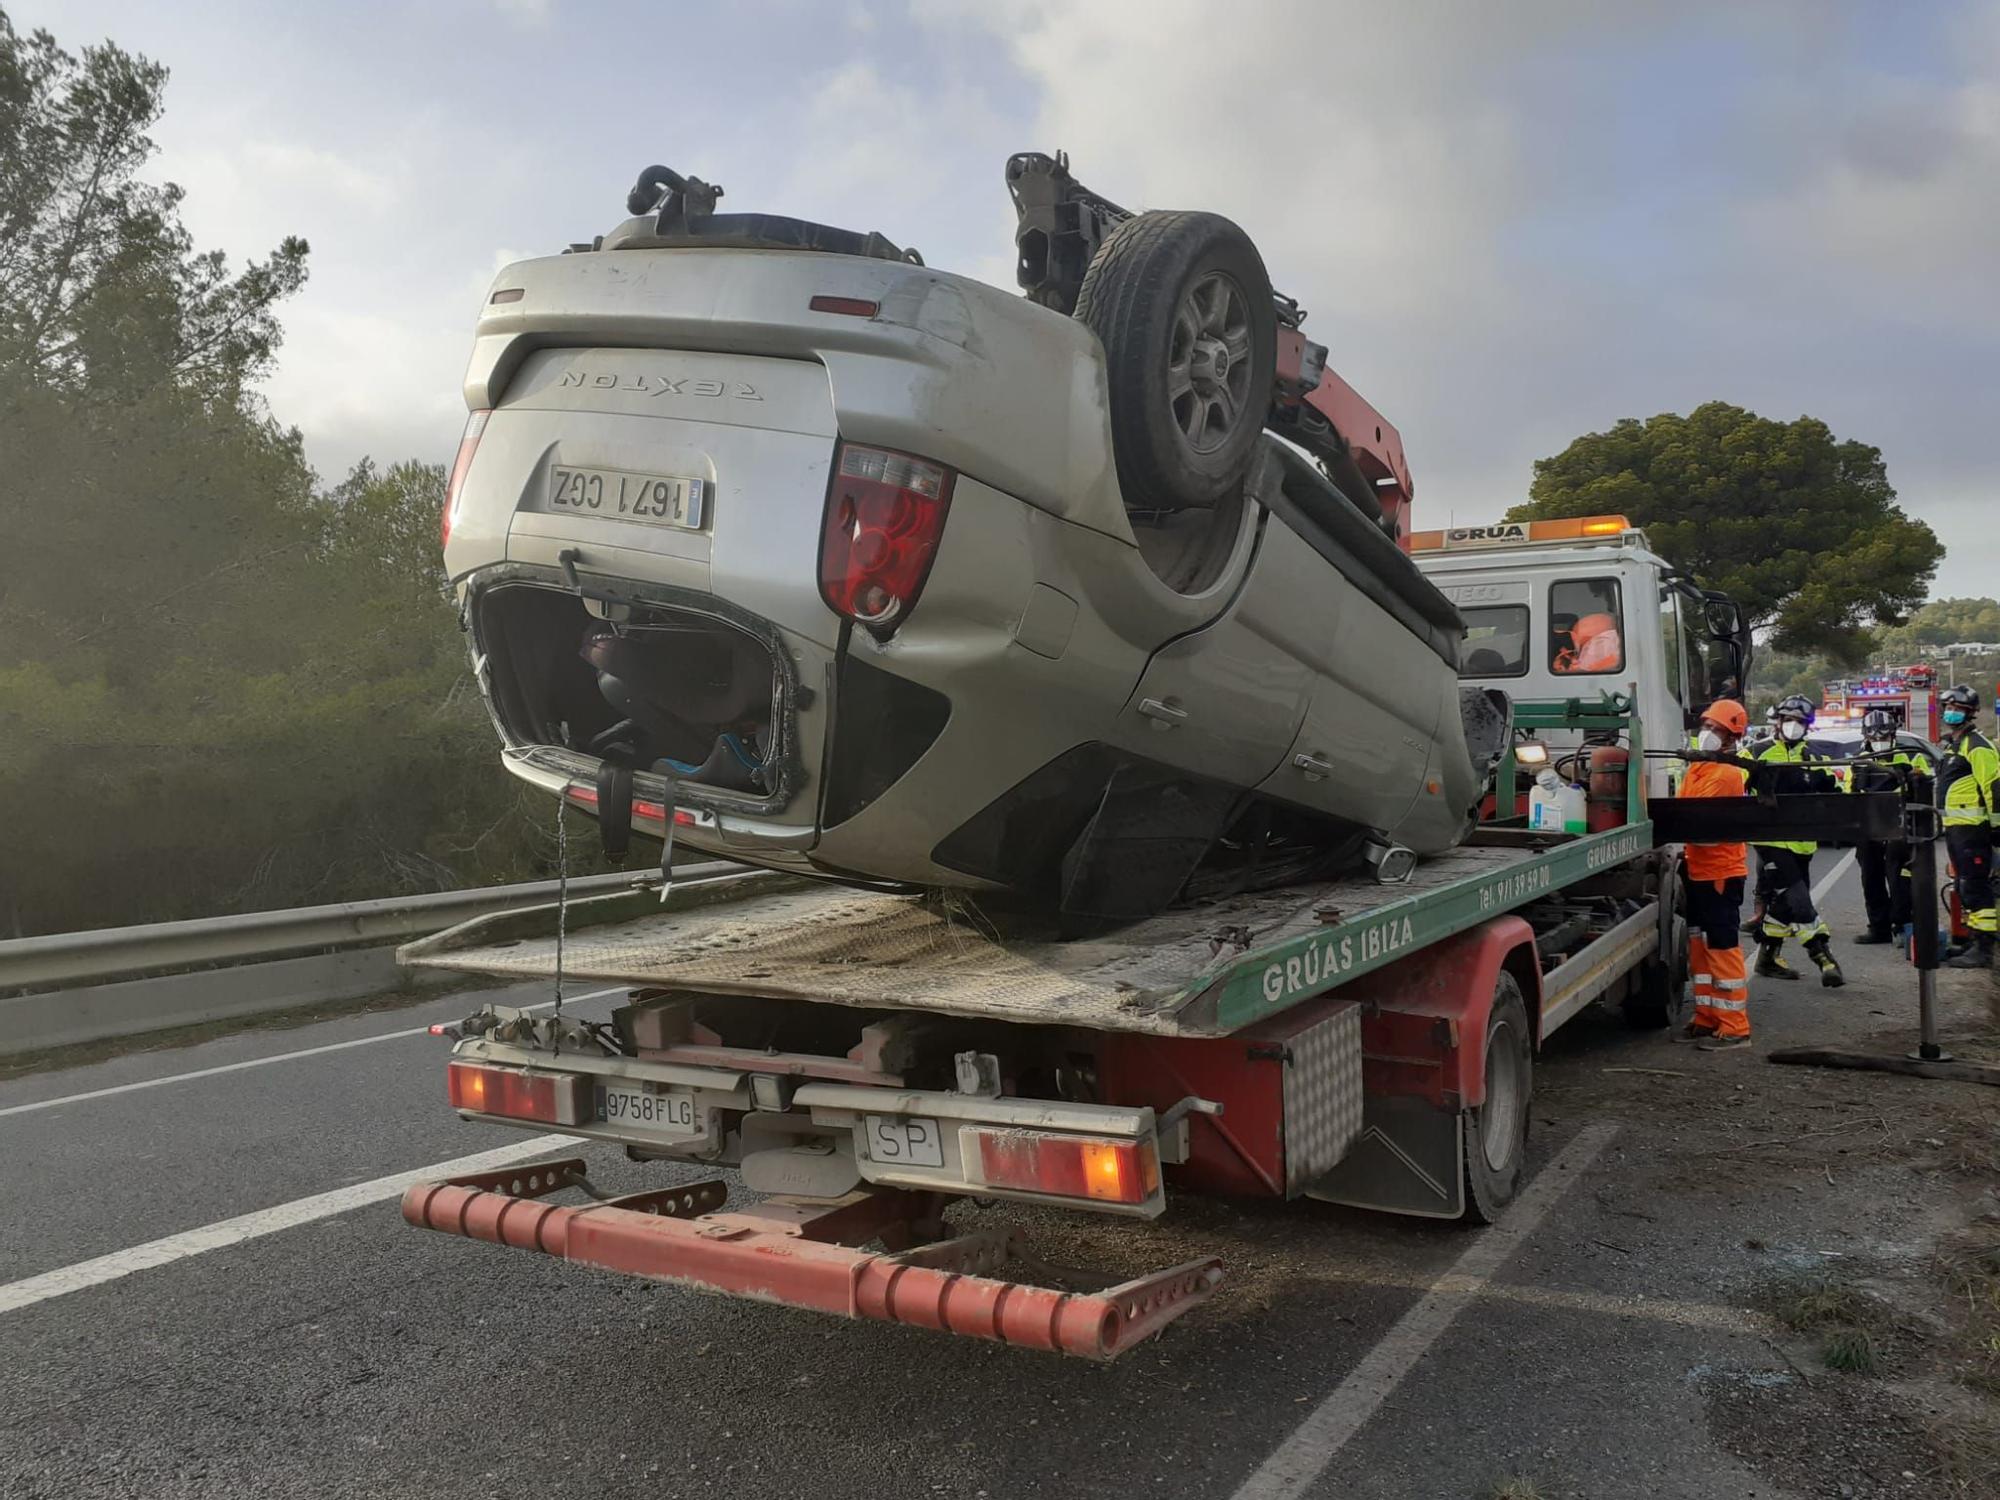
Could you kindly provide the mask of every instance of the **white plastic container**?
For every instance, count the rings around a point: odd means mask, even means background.
[[[1580,834],[1587,832],[1587,800],[1583,786],[1566,784],[1553,770],[1544,769],[1538,776],[1529,796],[1528,809],[1528,826],[1531,830]]]

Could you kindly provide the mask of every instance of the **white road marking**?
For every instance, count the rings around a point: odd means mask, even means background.
[[[405,1029],[172,1075],[93,1090],[55,1098],[0,1108],[0,1116],[27,1113],[90,1100],[325,1054],[428,1033],[428,1026]],[[620,986],[564,998],[570,1004],[614,994],[625,993],[629,987]],[[524,1010],[552,1009],[554,1001],[519,1007]]]
[[[1816,911],[1833,887],[1856,860],[1857,851],[1851,848],[1845,854],[1812,888],[1811,897],[1813,905]]]
[[[137,1273],[393,1198],[415,1183],[507,1166],[578,1142],[563,1133],[537,1136],[503,1147],[363,1182],[228,1219],[0,1286],[0,1314],[97,1286]]]
[[[1472,1298],[1478,1294],[1534,1231],[1618,1132],[1615,1124],[1587,1125],[1535,1178],[1499,1224],[1486,1227],[1453,1265],[1267,1459],[1236,1492],[1233,1500],[1293,1500],[1315,1482],[1347,1442],[1364,1426]]]

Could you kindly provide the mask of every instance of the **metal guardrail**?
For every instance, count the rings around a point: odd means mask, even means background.
[[[474,917],[548,903],[556,898],[559,883],[554,880],[14,939],[0,942],[0,992],[105,980],[146,972],[269,958],[282,954],[370,945],[433,932]],[[581,876],[567,882],[572,895],[582,897],[659,886],[658,871]],[[676,868],[675,884],[703,883],[756,873],[746,867],[724,861]]]

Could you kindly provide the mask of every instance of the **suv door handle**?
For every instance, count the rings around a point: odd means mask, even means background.
[[[1301,752],[1293,757],[1293,765],[1305,773],[1306,779],[1316,781],[1332,774],[1335,768],[1331,762],[1314,753]]]
[[[1171,699],[1149,699],[1142,700],[1138,708],[1140,714],[1154,721],[1152,727],[1158,730],[1168,730],[1189,719],[1189,713]]]

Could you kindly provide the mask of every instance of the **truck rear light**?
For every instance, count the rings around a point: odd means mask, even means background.
[[[584,1123],[591,1115],[591,1093],[587,1077],[576,1074],[540,1072],[453,1062],[447,1068],[448,1097],[452,1108],[490,1115],[564,1125]]]
[[[473,411],[469,416],[450,472],[441,515],[441,544],[448,544],[461,499],[464,484],[491,409]]]
[[[1153,1142],[1099,1140],[1025,1130],[976,1128],[967,1132],[977,1138],[981,1176],[987,1185],[1078,1198],[1133,1204],[1145,1203],[1159,1189],[1160,1175],[1157,1147]]]
[[[824,516],[820,564],[820,591],[835,612],[884,635],[912,609],[926,581],[947,515],[955,474],[948,468],[898,452],[843,443],[837,449]]]

